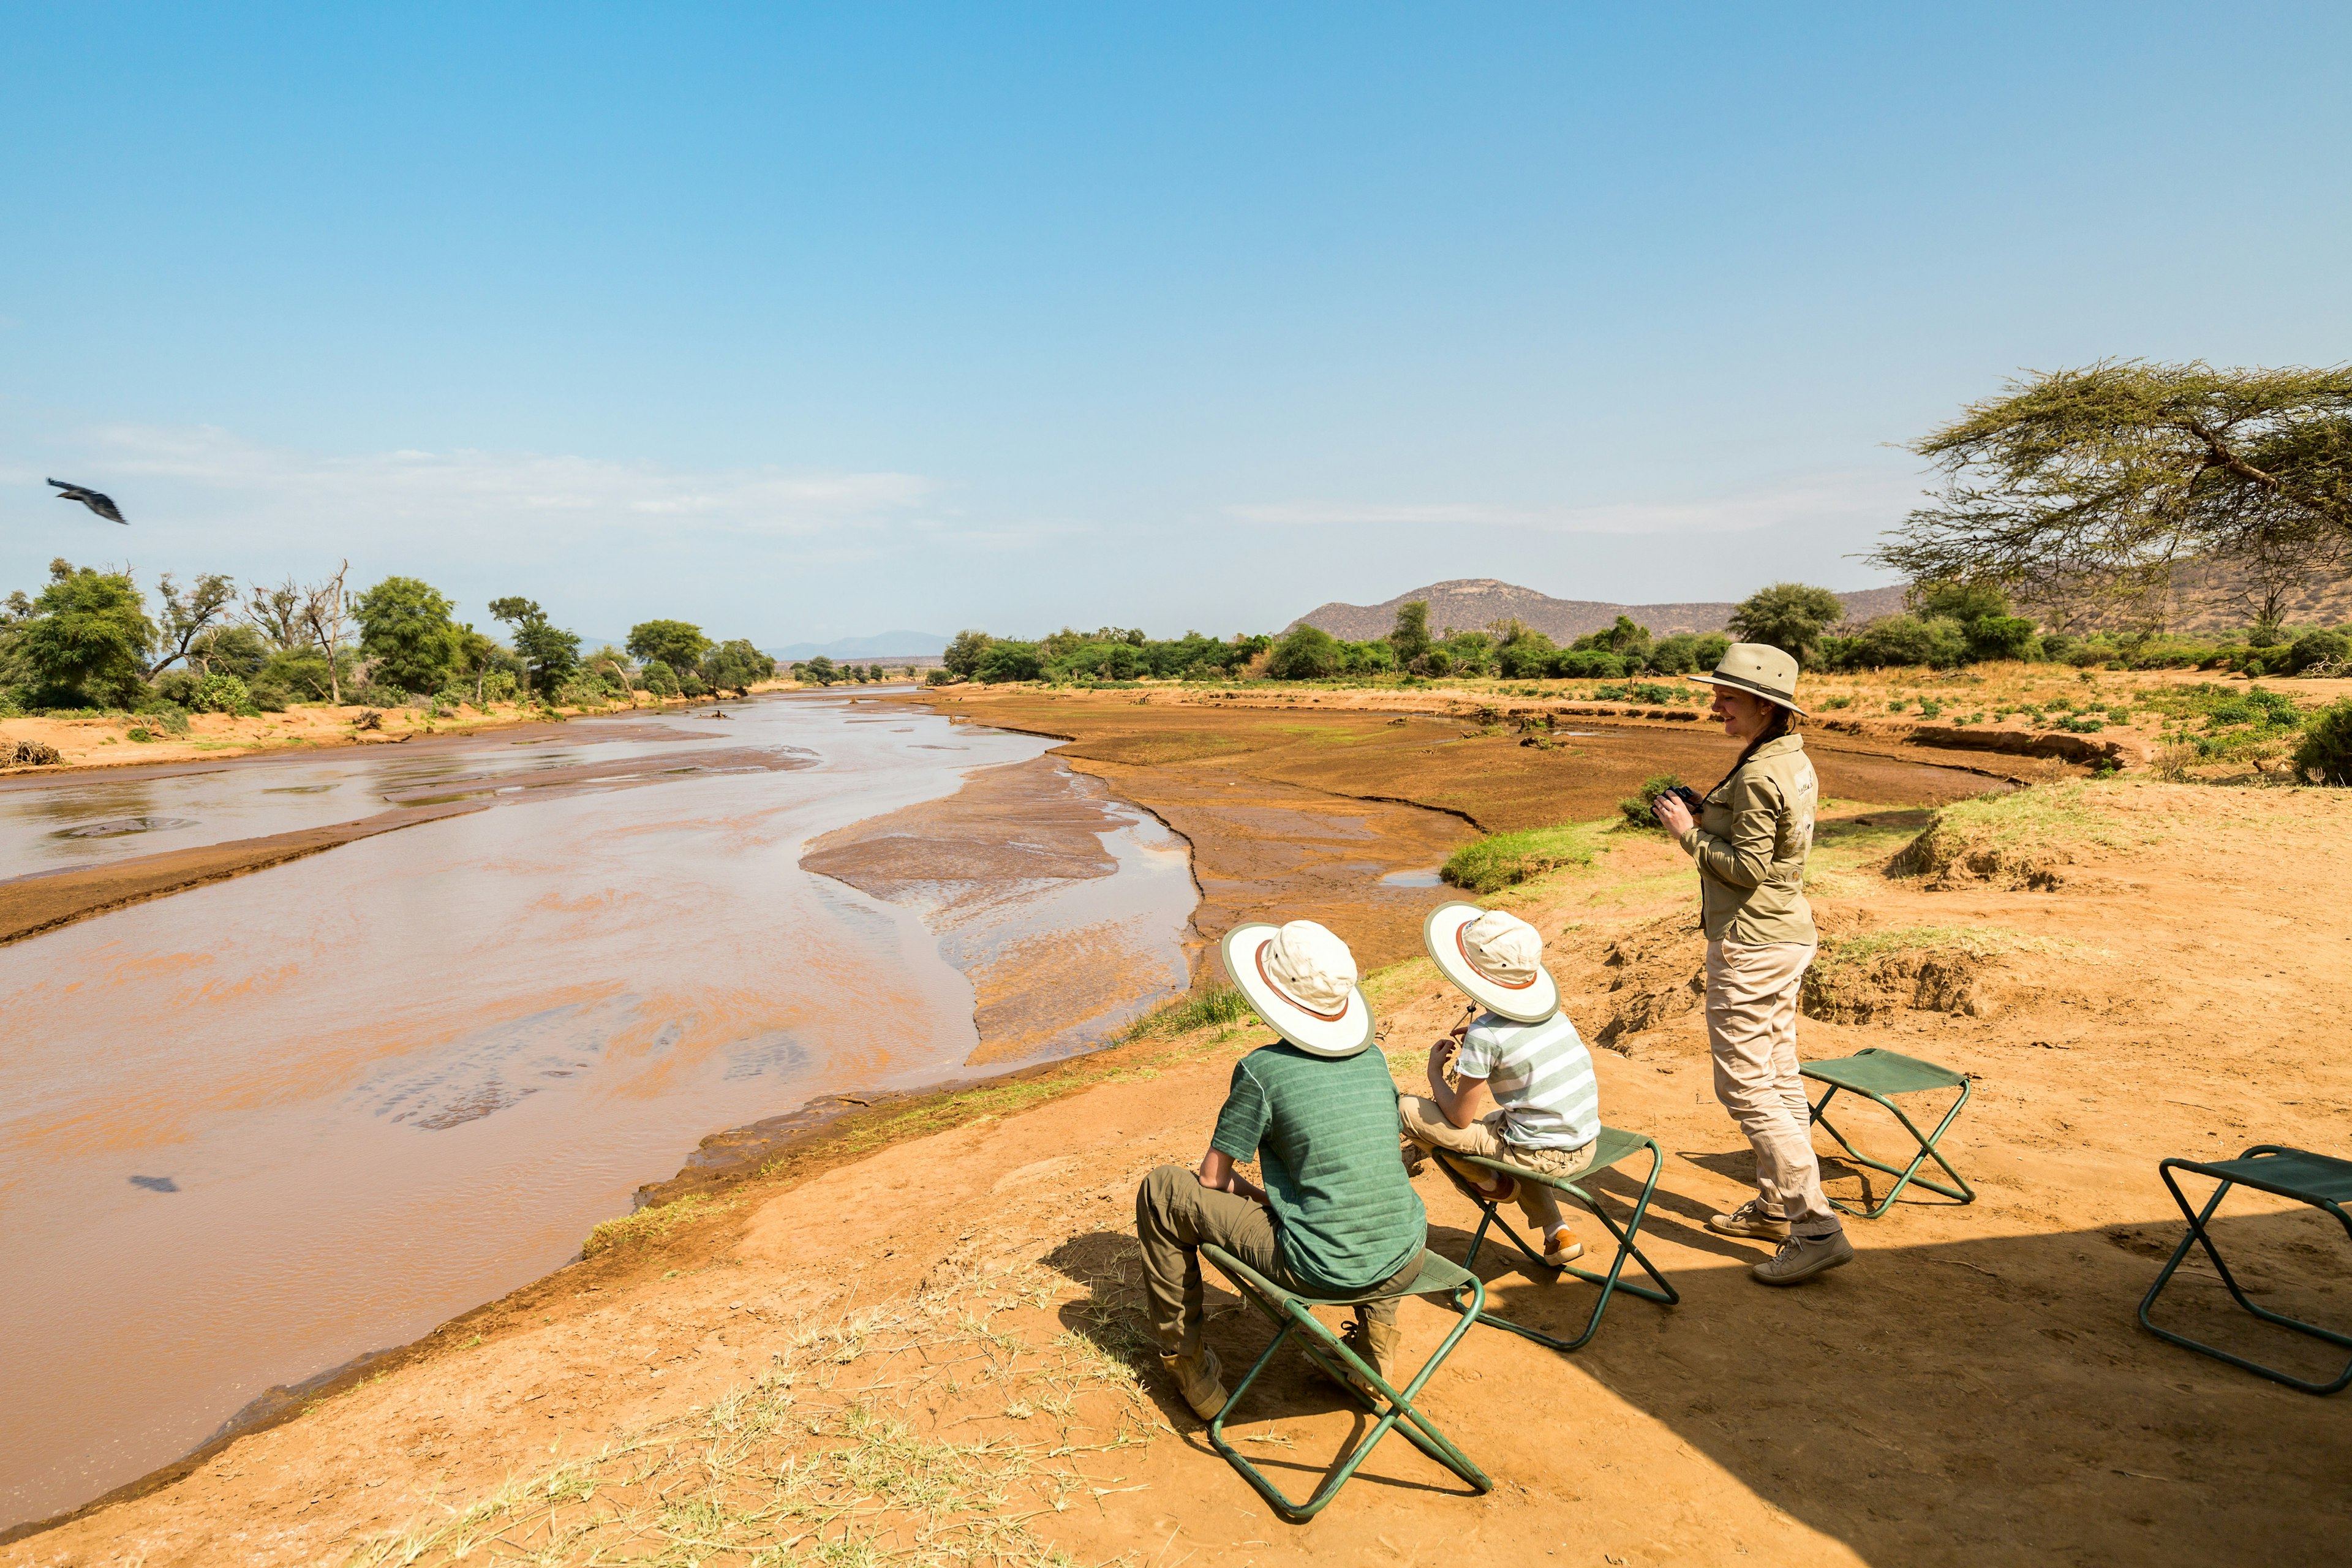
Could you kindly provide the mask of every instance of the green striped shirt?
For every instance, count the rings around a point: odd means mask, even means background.
[[[1342,1059],[1316,1057],[1284,1042],[1254,1050],[1238,1062],[1210,1147],[1240,1162],[1256,1157],[1276,1226],[1280,1262],[1292,1275],[1330,1295],[1345,1294],[1382,1283],[1402,1270],[1424,1247],[1427,1215],[1400,1159],[1396,1090],[1384,1057],[1376,1047]]]

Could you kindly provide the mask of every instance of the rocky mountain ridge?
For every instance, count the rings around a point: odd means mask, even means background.
[[[1328,602],[1290,624],[1309,624],[1347,640],[1366,640],[1388,635],[1400,606],[1417,598],[1429,604],[1429,625],[1433,634],[1485,628],[1503,617],[1516,617],[1562,644],[1608,626],[1622,614],[1662,637],[1680,632],[1704,633],[1724,631],[1736,606],[1730,601],[1637,605],[1554,598],[1537,590],[1493,579],[1457,579],[1426,585],[1371,606]],[[1904,592],[1899,585],[1840,594],[1849,622],[1857,624],[1901,610]]]

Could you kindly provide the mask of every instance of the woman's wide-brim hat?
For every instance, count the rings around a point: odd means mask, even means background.
[[[1433,910],[1424,921],[1424,948],[1445,979],[1483,1007],[1516,1023],[1538,1023],[1553,1016],[1559,1008],[1559,994],[1555,981],[1540,963],[1540,938],[1528,927],[1506,963],[1490,952],[1483,965],[1466,933],[1489,912],[1469,903],[1449,902]]]
[[[1279,928],[1260,922],[1237,926],[1225,934],[1220,946],[1226,972],[1257,1016],[1289,1043],[1312,1055],[1336,1058],[1357,1055],[1373,1043],[1376,1019],[1359,986],[1352,955],[1336,935],[1314,922],[1294,921]]]
[[[1794,699],[1800,666],[1791,655],[1770,644],[1732,643],[1712,674],[1685,677],[1694,681],[1743,691],[1804,716]]]

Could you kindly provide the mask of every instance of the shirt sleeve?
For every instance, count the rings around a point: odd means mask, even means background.
[[[1461,1079],[1481,1080],[1490,1078],[1501,1056],[1501,1043],[1490,1026],[1474,1026],[1466,1034],[1454,1063],[1456,1073]]]
[[[1270,1107],[1263,1087],[1251,1071],[1245,1057],[1234,1069],[1228,1097],[1219,1114],[1210,1148],[1244,1163],[1255,1159],[1270,1120]]]
[[[1780,795],[1769,774],[1743,767],[1732,785],[1727,804],[1733,818],[1730,837],[1718,837],[1695,826],[1681,837],[1681,847],[1695,858],[1701,869],[1719,881],[1737,888],[1758,887],[1770,868],[1778,845]]]

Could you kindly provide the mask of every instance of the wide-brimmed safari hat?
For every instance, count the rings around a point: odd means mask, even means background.
[[[1732,643],[1712,674],[1685,677],[1693,681],[1741,690],[1780,706],[1800,716],[1805,716],[1794,699],[1799,669],[1796,658],[1775,646],[1755,643]]]
[[[1375,1021],[1372,1010],[1358,985],[1359,973],[1350,950],[1337,935],[1316,922],[1296,920],[1278,928],[1259,922],[1232,929],[1223,939],[1222,952],[1227,973],[1259,1016],[1288,1042],[1316,1056],[1337,1058],[1356,1055],[1373,1043]]]
[[[1433,910],[1424,921],[1424,947],[1445,978],[1485,1008],[1514,1022],[1537,1023],[1552,1016],[1559,1009],[1560,993],[1543,964],[1541,934],[1524,920],[1502,910],[1486,910],[1468,903],[1452,902]]]

